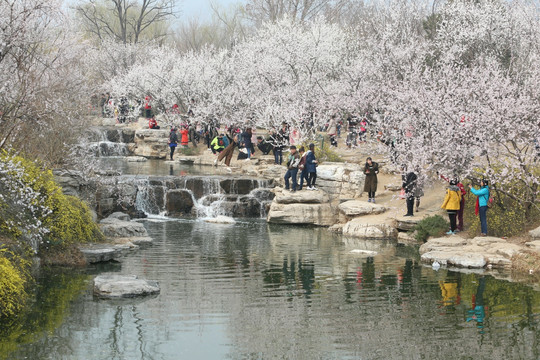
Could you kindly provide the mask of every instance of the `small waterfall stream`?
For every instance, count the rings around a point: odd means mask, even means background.
[[[140,178],[132,183],[133,189],[127,193],[136,193],[133,202],[133,211],[140,211],[151,216],[168,216],[172,217],[191,216],[203,218],[215,217],[219,215],[234,217],[265,217],[269,206],[274,195],[270,189],[273,185],[271,181],[256,179],[238,179],[215,176],[189,176],[179,177],[168,176],[164,177],[152,177]],[[119,201],[126,200],[118,198]]]
[[[135,132],[133,129],[119,128],[110,128],[96,127],[88,130],[87,135],[89,143],[86,145],[91,154],[97,157],[127,156],[131,155],[128,144],[134,142],[134,136]]]

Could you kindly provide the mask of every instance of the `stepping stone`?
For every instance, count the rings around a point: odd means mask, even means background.
[[[367,215],[378,214],[383,213],[388,209],[381,205],[364,201],[352,200],[348,201],[339,204],[339,210],[347,216],[351,217]]]
[[[140,296],[152,295],[160,293],[160,288],[158,282],[149,280],[140,279],[135,275],[99,275],[94,280],[94,295],[100,298],[107,299],[130,298]]]

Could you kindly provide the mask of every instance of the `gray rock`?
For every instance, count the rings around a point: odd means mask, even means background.
[[[82,247],[79,249],[85,258],[87,263],[93,263],[106,262],[114,260],[116,261],[125,255],[130,251],[139,248],[131,243],[125,244],[118,245],[106,244],[95,244]]]
[[[281,204],[274,201],[271,205],[267,220],[269,223],[288,224],[307,224],[321,226],[330,226],[335,223],[336,217],[334,212],[329,204],[305,204],[301,203],[287,204]]]
[[[530,231],[529,230],[529,234],[533,240],[540,240],[540,227],[537,228]]]
[[[193,208],[194,204],[193,198],[190,192],[186,190],[169,190],[166,195],[166,209],[169,215],[173,216],[176,215],[180,215],[189,214]]]
[[[134,237],[148,237],[148,234],[143,224],[137,222],[129,221],[124,221],[113,218],[105,218],[100,223],[100,227],[103,233],[107,237],[119,238]]]
[[[398,233],[397,229],[395,227],[392,219],[382,219],[376,215],[372,216],[359,217],[352,220],[345,224],[343,228],[343,235],[359,238],[368,239],[389,239],[393,240],[397,239]]]
[[[347,201],[342,203],[338,206],[340,211],[347,216],[351,217],[367,215],[374,214],[379,214],[385,212],[387,209],[383,206],[376,204],[363,201],[353,200],[351,201]]]
[[[140,296],[152,295],[160,293],[160,288],[158,282],[149,280],[140,279],[135,275],[99,275],[94,280],[94,295],[100,298],[110,299],[121,298],[130,298]]]
[[[432,251],[425,253],[421,256],[421,260],[430,264],[436,261],[442,265],[446,265],[451,266],[469,268],[482,268],[486,265],[486,261],[483,255],[478,253],[472,253],[464,251],[448,251],[442,250],[440,251]]]
[[[113,214],[109,215],[109,217],[108,218],[121,220],[122,221],[130,221],[130,217],[128,214],[121,212],[114,212]]]

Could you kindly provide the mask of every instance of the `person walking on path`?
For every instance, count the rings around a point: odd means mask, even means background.
[[[178,141],[178,137],[175,128],[171,128],[171,133],[170,131],[168,142],[170,149],[170,160],[172,161],[175,150],[177,146]]]
[[[290,148],[290,153],[288,157],[287,166],[287,171],[284,177],[285,183],[285,190],[289,190],[290,186],[289,179],[292,178],[292,192],[295,192],[297,188],[297,180],[298,166],[300,162],[301,158],[297,151],[296,146],[292,145]]]
[[[308,175],[306,166],[305,165],[307,152],[306,154],[305,149],[302,145],[298,150],[299,150],[299,154],[301,158],[300,162],[298,167],[301,172],[300,177],[300,183],[298,189],[298,190],[302,190],[304,182],[304,179],[307,182],[308,179],[307,176]]]
[[[402,179],[403,183],[402,184],[402,192],[404,192],[406,201],[407,209],[407,213],[403,216],[414,216],[413,212],[414,208],[414,202],[415,198],[414,195],[416,190],[417,182],[417,176],[414,171],[408,172],[407,174],[407,167],[403,165],[402,171],[403,169]]]
[[[377,174],[379,173],[379,168],[377,163],[372,161],[372,157],[368,157],[365,164],[364,168],[364,172],[366,176],[365,181],[364,191],[368,193],[368,202],[372,202],[375,203],[375,194],[377,190],[377,186],[378,182]]]
[[[316,159],[314,151],[315,151],[315,146],[312,142],[309,146],[309,149],[306,155],[305,167],[306,167],[308,175],[307,178],[307,190],[317,190],[315,186],[317,175],[316,169],[318,162]]]
[[[461,189],[457,185],[457,180],[453,178],[450,182],[450,186],[448,187],[444,201],[440,208],[447,210],[450,222],[450,230],[445,234],[452,235],[456,233],[457,225],[457,213],[460,208],[461,198]]]
[[[490,201],[490,197],[489,184],[487,179],[483,179],[480,184],[480,189],[475,189],[469,183],[469,188],[472,193],[477,196],[477,201],[475,211],[476,215],[479,215],[481,224],[481,236],[487,236],[488,229],[487,226],[487,215],[488,205]]]

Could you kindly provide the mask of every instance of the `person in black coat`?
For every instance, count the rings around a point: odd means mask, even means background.
[[[414,216],[413,212],[414,210],[414,206],[415,194],[417,182],[417,176],[414,171],[407,172],[407,167],[403,165],[402,170],[403,171],[402,178],[403,181],[402,186],[402,190],[404,190],[406,199],[407,209],[407,213],[403,216]]]

